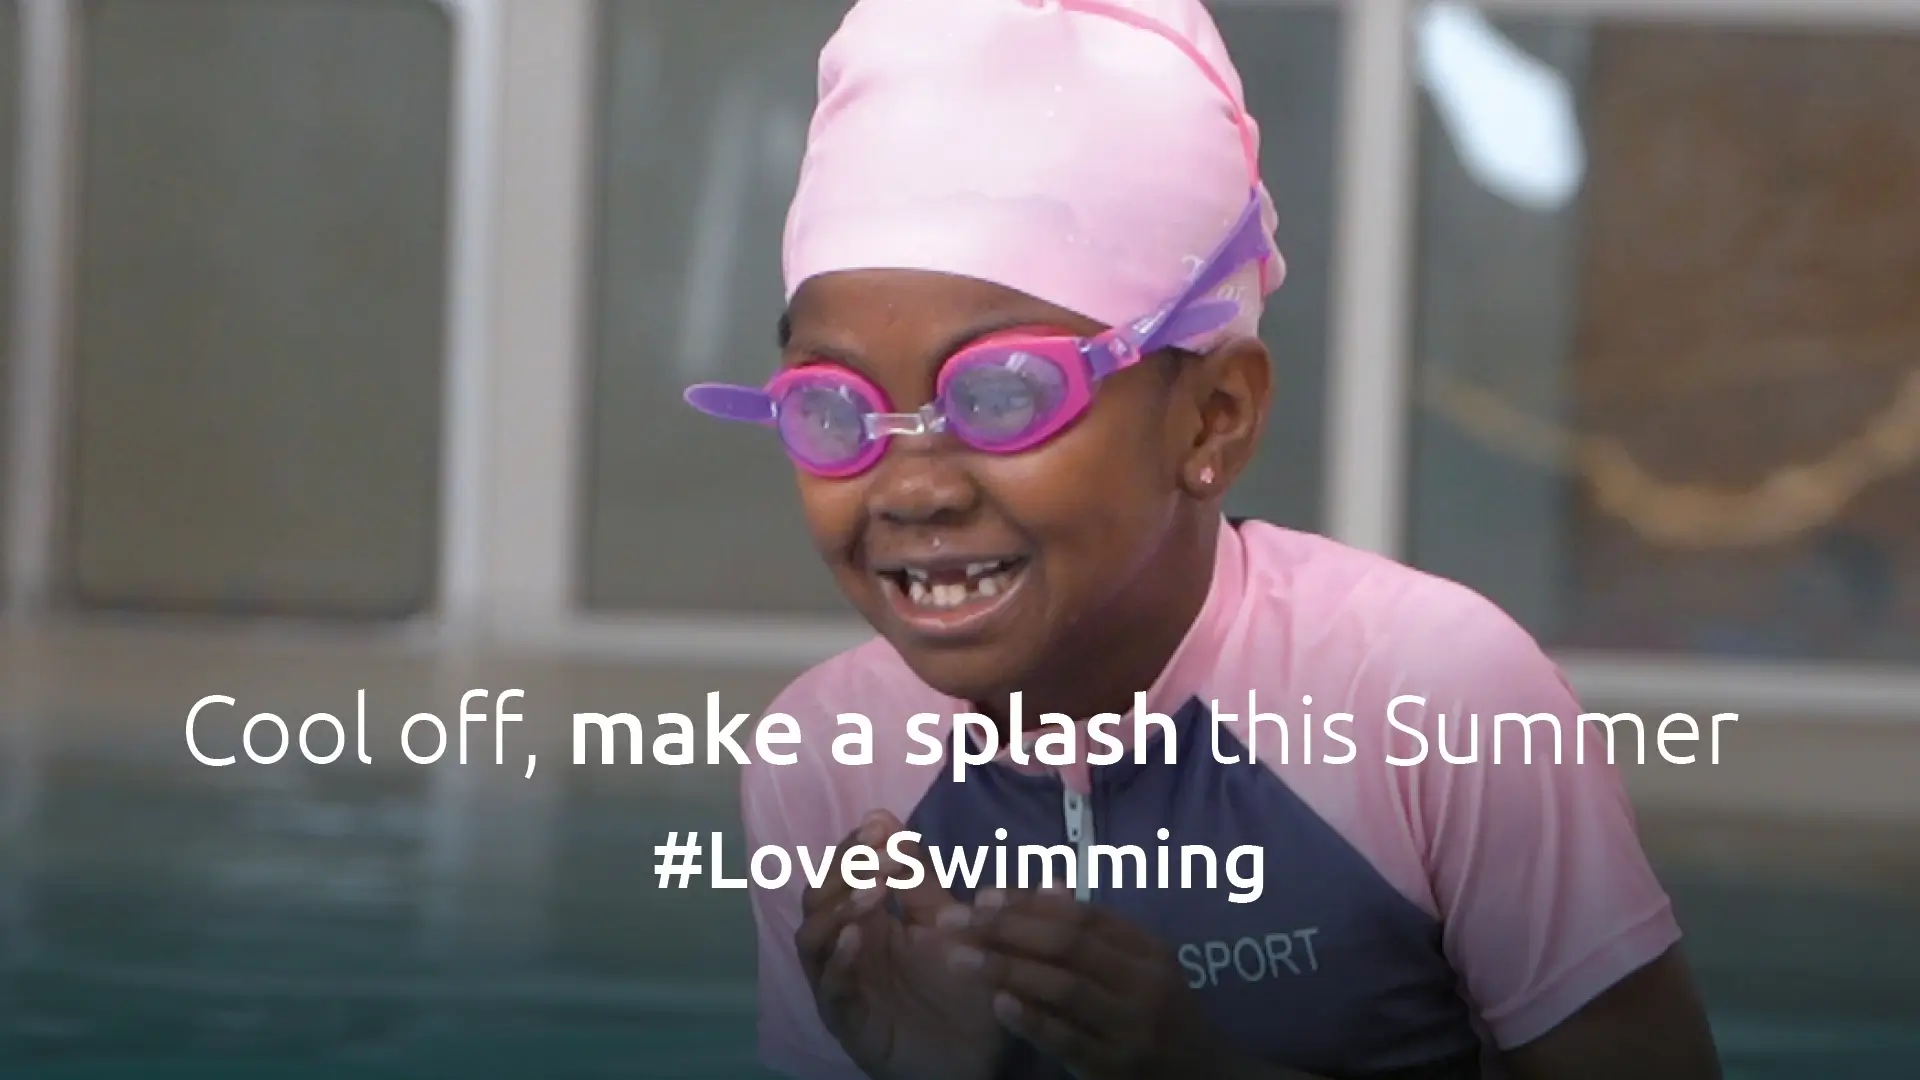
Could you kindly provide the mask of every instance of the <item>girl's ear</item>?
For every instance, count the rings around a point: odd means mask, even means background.
[[[1185,382],[1190,396],[1182,398],[1196,418],[1190,443],[1185,449],[1180,470],[1182,487],[1195,499],[1212,499],[1225,493],[1254,458],[1270,405],[1272,386],[1272,360],[1265,346],[1257,339],[1242,337],[1225,342],[1192,362]]]

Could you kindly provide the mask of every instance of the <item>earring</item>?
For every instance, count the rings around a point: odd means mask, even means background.
[[[1210,487],[1214,483],[1215,473],[1211,466],[1203,467],[1198,479],[1202,485]]]

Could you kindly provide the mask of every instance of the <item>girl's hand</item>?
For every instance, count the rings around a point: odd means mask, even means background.
[[[883,853],[889,837],[904,826],[890,814],[877,813],[843,842],[832,873],[823,888],[807,891],[795,942],[824,1024],[858,1066],[874,1080],[990,1080],[1005,1048],[1005,1037],[990,1008],[991,992],[978,980],[953,971],[946,962],[947,949],[964,937],[934,927],[939,913],[960,906],[928,877],[918,889],[893,892],[883,884],[895,869]],[[855,889],[846,882],[840,864],[848,848],[864,844],[882,853],[875,888]],[[897,896],[907,919],[897,918],[884,904],[890,892]]]
[[[967,919],[977,941],[949,945],[949,959],[956,970],[980,976],[995,991],[991,1007],[1004,1025],[1084,1080],[1141,1080],[1175,1077],[1202,1080],[1240,1074],[1207,1022],[1172,953],[1153,936],[1100,907],[1076,902],[1071,894],[1049,891],[1007,894],[983,890]],[[963,916],[948,913],[947,924],[958,925]]]

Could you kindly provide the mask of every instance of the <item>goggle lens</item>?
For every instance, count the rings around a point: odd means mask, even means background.
[[[1002,356],[967,362],[947,379],[943,397],[948,420],[965,441],[981,449],[994,449],[1020,444],[1056,417],[1068,397],[1069,375],[1056,363],[1032,352],[1016,351]]]
[[[869,448],[865,417],[879,410],[876,402],[852,382],[821,375],[796,383],[782,396],[778,413],[778,434],[792,453],[806,463],[829,469],[840,468],[861,458]]]

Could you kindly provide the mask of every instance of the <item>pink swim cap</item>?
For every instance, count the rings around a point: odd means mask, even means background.
[[[967,276],[1012,288],[1110,326],[1139,320],[1178,293],[1256,197],[1270,248],[1276,213],[1258,173],[1259,127],[1246,112],[1240,80],[1214,22],[1200,0],[858,0],[821,54],[817,105],[783,244],[787,299],[813,275],[848,269],[915,269]],[[1240,301],[1240,314],[1221,334],[1255,336],[1264,298],[1281,284],[1285,265],[1276,249],[1265,264],[1249,263],[1218,291]]]

